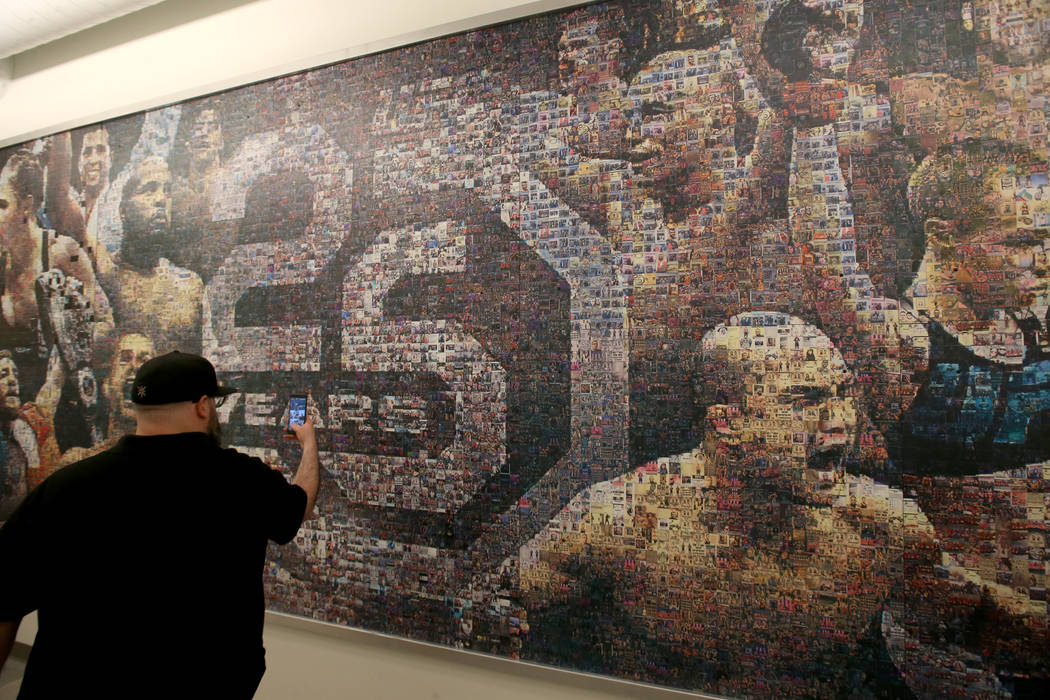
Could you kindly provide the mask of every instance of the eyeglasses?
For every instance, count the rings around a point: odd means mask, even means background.
[[[225,395],[221,396],[214,396],[204,395],[197,402],[210,398],[214,401],[216,408],[220,407],[224,404],[227,397]]]

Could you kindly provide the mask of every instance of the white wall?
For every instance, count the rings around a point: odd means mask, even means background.
[[[173,0],[14,57],[10,82],[0,96],[0,147],[63,129],[306,68],[462,30],[576,4],[581,0],[308,0]],[[682,698],[682,693],[551,669],[269,614],[265,634],[269,668],[257,695],[260,700],[282,700],[289,697],[398,699],[409,698],[500,700],[596,700],[600,698]],[[35,615],[21,625],[18,641],[31,645],[36,629]],[[192,650],[187,650],[186,666],[192,666]]]
[[[255,696],[256,700],[285,700],[296,697],[317,700],[342,700],[348,697],[376,700],[430,699],[489,700],[595,700],[625,698],[637,700],[681,700],[685,698],[710,697],[525,663],[306,620],[278,613],[268,613],[263,635],[267,654],[267,671]],[[30,646],[38,628],[35,613],[23,620],[16,641]],[[14,690],[4,687],[0,699],[16,697]],[[193,668],[192,648],[182,666]]]
[[[11,79],[0,96],[0,147],[64,129],[307,68],[442,35],[581,3],[577,0],[171,0],[13,57]]]
[[[594,700],[624,698],[643,700],[680,700],[697,695],[513,661],[306,621],[278,614],[267,614],[265,636],[268,669],[255,700],[284,700],[297,697],[315,700],[366,698],[370,700],[442,699],[473,700]]]

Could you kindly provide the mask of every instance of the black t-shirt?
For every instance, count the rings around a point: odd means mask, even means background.
[[[213,696],[218,687],[235,688],[264,669],[262,635],[264,605],[261,575],[268,539],[283,544],[295,537],[306,506],[306,493],[255,457],[217,448],[203,432],[160,436],[127,436],[111,449],[58,471],[32,491],[0,531],[0,619],[13,620],[38,609],[39,629],[23,680],[21,698],[75,695],[114,697],[175,697],[191,692]]]
[[[891,453],[905,474],[924,476],[957,476],[987,473],[1038,463],[1050,457],[1050,360],[1038,346],[1027,346],[1023,365],[1009,365],[981,358],[936,324],[929,324],[930,360],[927,376],[909,410],[900,421],[898,434],[887,430],[893,449]]]

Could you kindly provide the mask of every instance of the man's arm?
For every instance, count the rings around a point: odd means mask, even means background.
[[[20,624],[21,619],[13,621],[0,621],[0,669],[1,671],[14,645],[16,638],[16,634]]]
[[[58,408],[62,388],[67,377],[67,373],[58,348],[52,347],[50,353],[44,382],[38,391],[35,401],[38,407],[45,410],[52,419]]]
[[[70,186],[72,161],[71,148],[71,138],[69,132],[48,137],[46,194],[47,210],[53,227],[61,235],[69,236],[79,244],[83,244],[85,239],[85,219],[79,204],[73,199]]]
[[[302,456],[295,476],[292,483],[302,488],[308,497],[302,521],[308,520],[313,512],[320,481],[318,451],[314,426],[312,418],[308,418],[304,424],[291,426],[296,438],[302,446]]]
[[[38,446],[39,469],[29,485],[30,488],[59,467],[62,453],[55,435],[54,420],[60,400],[61,391],[68,375],[58,347],[51,347],[45,380],[38,392],[34,404],[30,406],[23,406],[23,417],[33,430]]]
[[[82,283],[84,291],[94,308],[96,327],[94,333],[97,339],[101,335],[111,335],[114,325],[112,308],[106,295],[97,278],[88,256],[76,241],[68,237],[58,237],[52,245],[53,266],[61,270],[68,276],[78,279]]]

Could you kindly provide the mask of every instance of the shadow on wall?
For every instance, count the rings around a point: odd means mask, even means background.
[[[50,42],[18,54],[12,57],[7,79],[16,79],[72,61],[115,46],[138,40],[168,29],[199,20],[254,2],[254,0],[180,0],[179,2],[167,1],[114,19],[108,22]],[[4,91],[4,61],[0,61],[0,97]]]

